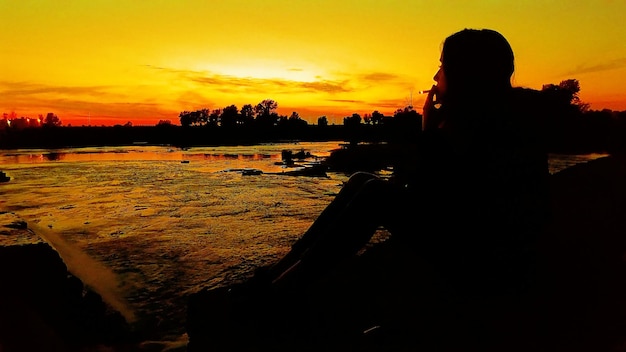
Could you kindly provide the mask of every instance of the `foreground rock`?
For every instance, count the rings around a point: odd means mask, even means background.
[[[70,273],[60,256],[54,249],[28,228],[27,223],[12,213],[0,213],[0,351],[86,351],[110,345],[118,346],[132,343],[133,339],[132,333],[121,314],[111,309],[96,292],[83,285],[82,281]]]
[[[521,295],[482,298],[458,297],[452,300],[439,297],[426,266],[407,246],[396,246],[392,238],[376,245],[339,268],[331,275],[301,290],[279,294],[263,291],[238,294],[220,288],[199,292],[189,299],[188,314],[189,351],[423,351],[584,351],[605,352],[624,351],[626,347],[626,166],[620,158],[608,157],[572,167],[552,176],[554,218],[541,239],[538,256],[538,278],[533,289]]]

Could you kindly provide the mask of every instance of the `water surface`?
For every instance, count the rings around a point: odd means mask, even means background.
[[[106,147],[50,150],[28,150],[0,151],[0,169],[12,177],[11,182],[0,185],[0,211],[13,211],[25,219],[33,229],[59,250],[70,269],[100,293],[138,327],[155,332],[155,336],[175,339],[183,335],[186,297],[201,288],[227,284],[247,277],[256,267],[273,262],[289,250],[290,245],[313,221],[339,190],[348,175],[330,172],[327,177],[295,177],[272,174],[288,170],[281,164],[281,150],[304,151],[325,158],[338,142],[319,143],[296,143],[233,147],[192,148],[185,150],[163,146]],[[550,172],[602,156],[597,155],[550,155]],[[237,170],[254,169],[264,171],[262,175],[244,176]]]

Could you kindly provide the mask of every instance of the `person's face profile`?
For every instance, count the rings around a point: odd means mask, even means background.
[[[446,90],[447,87],[445,74],[443,66],[443,53],[440,59],[440,63],[439,68],[435,75],[434,75],[433,79],[436,83],[437,91],[437,95],[438,93],[439,97],[445,94]]]

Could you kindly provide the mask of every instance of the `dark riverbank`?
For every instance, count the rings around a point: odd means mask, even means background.
[[[386,241],[373,247],[295,297],[272,304],[272,297],[232,297],[213,291],[198,294],[190,300],[188,327],[191,350],[255,350],[316,351],[321,350],[348,351],[546,351],[614,352],[626,349],[626,244],[626,163],[618,157],[605,157],[571,167],[552,176],[553,219],[540,238],[538,257],[538,273],[535,287],[523,295],[485,298],[459,297],[455,301],[441,300],[431,289],[431,277],[409,248],[395,246],[393,241]],[[246,305],[250,311],[258,313],[251,322],[238,322],[219,339],[206,337],[225,323],[216,319],[227,304]],[[287,322],[270,320],[262,312],[274,312],[286,305],[287,316],[296,318]],[[256,326],[255,319],[266,334],[245,336],[236,327]]]
[[[562,173],[554,179],[559,181],[554,189],[562,189],[555,207],[564,209],[558,218],[564,222],[575,221],[572,225],[565,224],[563,230],[549,232],[545,239],[545,258],[551,258],[552,252],[557,253],[549,263],[552,269],[545,282],[556,282],[553,287],[547,286],[545,298],[553,300],[551,307],[560,311],[553,311],[549,321],[557,323],[561,317],[567,321],[561,322],[563,337],[569,331],[582,331],[581,337],[575,336],[574,343],[580,339],[590,338],[588,334],[597,334],[604,329],[610,333],[621,326],[598,318],[615,307],[614,301],[622,297],[619,277],[623,266],[620,255],[624,253],[621,232],[624,228],[622,221],[624,192],[622,182],[624,178],[623,163],[614,158],[609,158],[602,162],[589,162],[587,166],[571,168],[569,173]],[[421,279],[413,279],[418,272],[397,270],[405,264],[412,264],[412,258],[406,263],[407,256],[398,255],[404,249],[391,246],[381,246],[368,257],[369,269],[360,272],[368,275],[355,274],[349,267],[338,271],[328,285],[320,285],[316,290],[331,303],[342,309],[347,301],[355,303],[358,312],[364,314],[383,304],[389,321],[398,323],[407,329],[404,338],[409,339],[422,329],[415,320],[408,324],[397,318],[415,314],[408,302],[427,302],[413,299],[423,293]],[[397,333],[386,328],[370,336],[382,346],[389,346],[390,340],[403,341]],[[164,344],[151,343],[150,347],[143,345],[144,350],[165,350]],[[370,300],[363,292],[380,292],[382,299]],[[343,310],[343,320],[333,318],[340,315],[330,315],[331,321],[338,323],[352,317]],[[357,315],[357,322],[370,323],[365,319],[359,320],[362,316]],[[19,265],[3,265],[6,270]],[[594,311],[596,315],[590,318],[588,310]],[[592,327],[586,319],[594,318]],[[339,290],[326,290],[337,286]],[[604,306],[607,296],[611,300]],[[119,351],[125,346],[117,346]],[[356,290],[358,286],[365,290]],[[26,255],[21,260],[28,260]],[[320,313],[329,312],[321,309]],[[213,313],[204,316],[212,317]],[[590,238],[587,233],[594,234]],[[560,329],[561,325],[554,325]]]

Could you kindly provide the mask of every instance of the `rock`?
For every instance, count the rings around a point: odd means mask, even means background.
[[[16,215],[16,214],[8,212],[0,212],[0,236],[0,246],[7,246],[23,244],[31,244],[44,242],[43,240],[27,227],[27,223]]]
[[[27,226],[26,222],[22,220],[20,220],[4,225],[5,227],[19,229],[26,229],[27,227]]]
[[[12,179],[8,176],[7,176],[5,172],[1,171],[0,172],[0,183],[11,181],[9,180]]]

